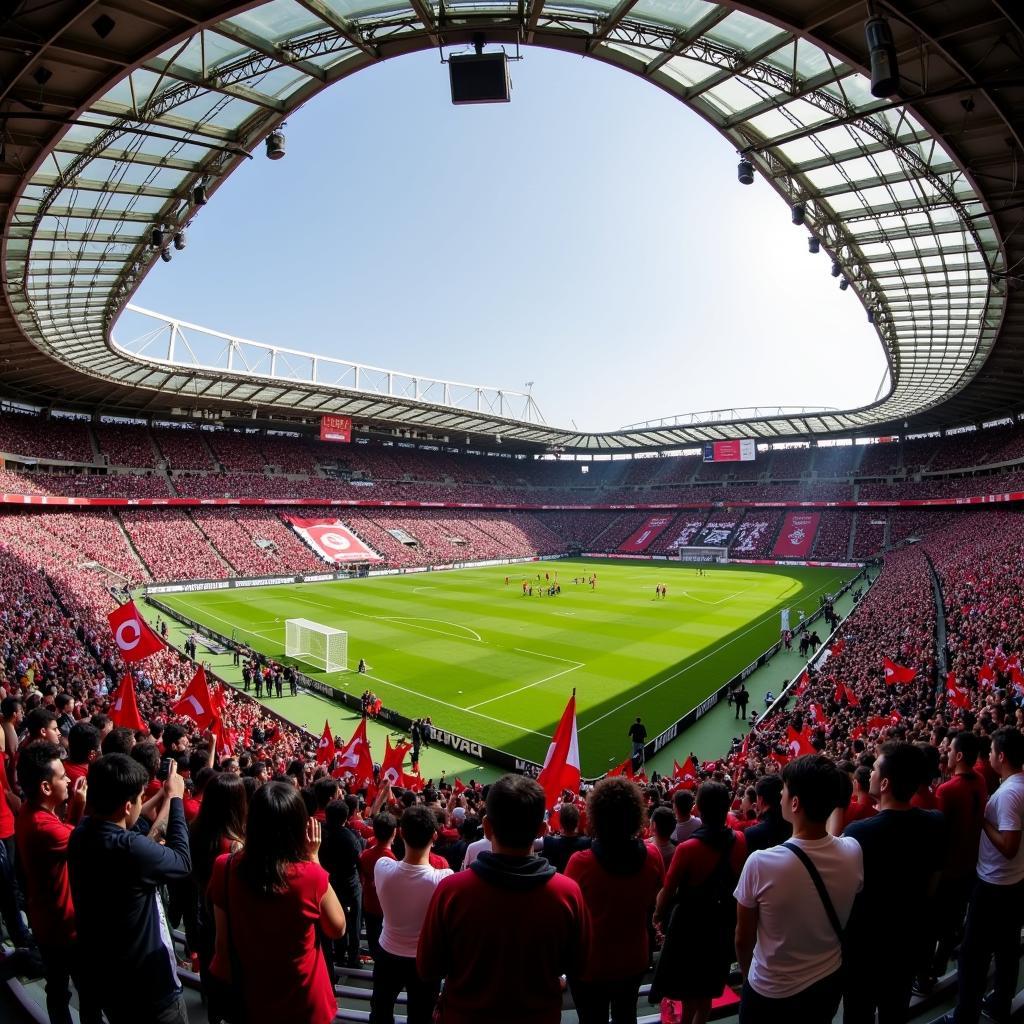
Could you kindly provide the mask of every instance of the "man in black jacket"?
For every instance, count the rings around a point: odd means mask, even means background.
[[[763,776],[755,785],[756,809],[758,816],[758,823],[744,832],[748,852],[767,849],[782,844],[792,837],[792,825],[783,818],[781,809],[782,789],[781,775]]]
[[[353,830],[346,827],[349,816],[349,807],[344,800],[335,799],[326,804],[326,821],[319,856],[321,865],[329,874],[332,887],[344,910],[347,923],[346,936],[335,943],[335,963],[352,967],[359,967],[359,943],[362,903],[362,887],[359,871],[359,859],[365,845]]]
[[[88,781],[91,813],[78,827],[69,840],[69,868],[84,981],[112,1024],[187,1024],[187,1012],[177,975],[173,943],[158,894],[159,886],[187,878],[191,870],[189,839],[182,806],[184,783],[172,758],[164,788],[144,805],[142,797],[148,778],[145,768],[124,754],[109,754],[91,764]],[[150,840],[147,834],[165,827],[165,846]]]

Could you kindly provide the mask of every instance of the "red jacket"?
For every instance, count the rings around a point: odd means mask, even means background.
[[[420,936],[417,959],[418,972],[424,979],[447,979],[437,1019],[440,1024],[559,1024],[561,1017],[561,974],[578,975],[590,956],[590,920],[579,886],[538,857],[514,858],[483,852],[470,868],[443,879],[432,897]]]

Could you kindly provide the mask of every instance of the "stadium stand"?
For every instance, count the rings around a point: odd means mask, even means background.
[[[828,560],[844,560],[848,555],[848,550],[853,521],[853,515],[849,511],[823,511],[815,538],[812,556],[817,559]]]

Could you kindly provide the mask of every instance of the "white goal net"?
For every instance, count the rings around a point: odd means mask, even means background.
[[[346,631],[333,628],[305,619],[286,619],[286,635],[285,652],[286,656],[305,662],[323,671],[330,672],[347,670],[347,647],[348,635]]]
[[[677,549],[679,561],[701,563],[720,563],[724,564],[728,562],[728,548],[719,546],[681,546]]]

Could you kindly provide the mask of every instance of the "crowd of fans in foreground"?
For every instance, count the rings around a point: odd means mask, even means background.
[[[0,918],[15,944],[35,946],[45,968],[49,1018],[67,1024],[69,978],[77,987],[83,1022],[186,1020],[170,927],[184,925],[189,962],[198,969],[211,1019],[287,1022],[327,1023],[338,1011],[331,966],[356,967],[364,929],[373,966],[372,1020],[391,1021],[396,994],[405,988],[409,1021],[558,1021],[566,984],[583,1023],[635,1020],[639,986],[660,946],[651,994],[682,1001],[684,1021],[703,1021],[739,963],[742,1021],[831,1021],[841,998],[849,1021],[903,1021],[914,987],[926,992],[957,956],[957,1024],[1006,1019],[1016,987],[1024,888],[1024,751],[1020,641],[1024,621],[1014,582],[1024,564],[1024,528],[1013,513],[985,513],[973,535],[953,525],[924,542],[945,589],[954,680],[936,680],[934,597],[922,548],[891,553],[880,578],[842,629],[842,649],[815,664],[789,699],[721,759],[700,765],[695,778],[605,779],[586,793],[568,793],[546,821],[544,791],[525,777],[509,776],[487,787],[393,790],[383,777],[358,786],[340,767],[317,763],[315,743],[240,694],[227,693],[224,716],[235,749],[215,750],[211,737],[168,715],[194,667],[172,651],[150,658],[135,679],[146,730],[114,729],[108,716],[111,687],[124,671],[102,622],[103,590],[57,558],[30,571],[14,551],[0,551]],[[908,685],[886,686],[882,656],[918,670]],[[995,990],[985,996],[985,978],[995,957]]]

